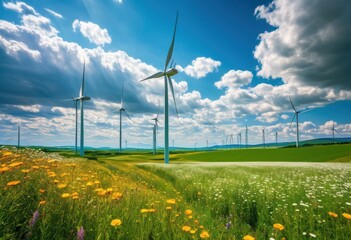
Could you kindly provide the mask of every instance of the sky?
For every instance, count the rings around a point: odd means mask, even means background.
[[[351,67],[351,2],[347,0],[274,0],[270,1],[212,0],[159,0],[145,1],[129,0],[11,1],[1,1],[0,17],[0,144],[17,144],[17,125],[21,126],[21,145],[74,146],[75,108],[72,99],[78,96],[81,84],[84,60],[86,65],[85,78],[85,95],[92,98],[84,104],[85,147],[119,147],[119,110],[121,106],[122,86],[124,86],[123,105],[132,120],[123,117],[123,148],[127,139],[128,147],[143,147],[152,145],[153,119],[159,110],[160,125],[157,137],[158,146],[163,146],[163,129],[164,83],[162,78],[139,82],[143,79],[163,69],[172,37],[177,11],[179,15],[173,57],[178,74],[172,77],[178,112],[178,117],[170,94],[170,146],[187,147],[211,145],[223,144],[232,134],[235,143],[240,132],[244,144],[245,126],[248,127],[248,144],[258,144],[262,142],[262,130],[265,129],[266,142],[275,142],[275,133],[278,132],[278,141],[296,141],[296,123],[292,120],[294,113],[289,100],[289,95],[297,110],[307,110],[299,114],[300,140],[331,137],[333,125],[338,132],[335,137],[351,137],[351,84],[349,74]]]

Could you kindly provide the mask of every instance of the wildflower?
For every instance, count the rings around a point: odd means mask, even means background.
[[[194,220],[194,222],[196,225],[200,223],[199,222],[198,220]]]
[[[96,180],[95,182],[94,180],[94,184],[100,184],[100,181]]]
[[[45,202],[47,201],[43,200],[39,202],[39,205],[43,205],[47,203]]]
[[[71,195],[68,193],[64,193],[60,196],[63,198],[67,198]]]
[[[344,213],[341,215],[347,219],[351,220],[351,214]]]
[[[100,196],[105,196],[107,192],[107,191],[103,189],[99,191],[96,193]]]
[[[172,210],[172,207],[171,206],[167,206],[166,209],[167,210]]]
[[[312,233],[309,233],[309,236],[315,238],[316,238],[316,235]]]
[[[274,224],[273,225],[274,229],[277,230],[281,231],[284,230],[284,226],[282,224],[276,223]]]
[[[55,184],[59,183],[59,180],[55,179],[54,181],[54,185]]]
[[[92,186],[94,184],[91,182],[87,182],[86,186]]]
[[[21,172],[26,173],[30,172],[30,170],[28,169],[22,169]]]
[[[111,226],[116,227],[116,226],[120,226],[122,223],[123,222],[119,219],[113,219],[111,222]]]
[[[156,209],[148,209],[149,214],[150,213],[152,213],[156,212]]]
[[[6,166],[5,166],[1,168],[0,169],[0,173],[2,173],[10,170],[10,168]]]
[[[141,209],[141,213],[146,213],[150,211],[147,209]]]
[[[5,152],[4,151],[3,156],[9,156],[13,154],[12,152]]]
[[[187,215],[191,215],[192,214],[192,210],[186,210],[185,213]]]
[[[183,226],[182,229],[184,232],[189,232],[191,229],[191,227],[189,226]]]
[[[84,240],[85,232],[83,226],[82,226],[78,229],[77,234],[77,240]]]
[[[37,209],[35,212],[34,212],[29,224],[31,226],[29,227],[34,227],[34,226],[36,223],[39,217],[39,213]]]
[[[61,189],[66,187],[68,185],[66,184],[59,184],[57,187]]]
[[[112,193],[113,189],[114,188],[107,188],[106,190],[106,194],[108,194]]]
[[[250,235],[247,235],[243,237],[243,240],[255,240],[255,238]]]
[[[25,163],[21,162],[14,162],[10,164],[9,165],[10,169],[11,168],[23,165]]]
[[[328,212],[329,215],[335,218],[339,217],[337,216],[339,215],[333,212]]]
[[[39,166],[32,166],[32,169],[35,170],[39,169]]]
[[[45,193],[45,190],[43,189],[39,189],[40,194],[41,193]]]
[[[210,236],[208,232],[206,231],[202,231],[200,235],[200,238],[205,239],[209,238]]]
[[[195,234],[196,232],[197,231],[193,229],[191,230],[190,231],[191,234]]]
[[[12,182],[8,182],[7,185],[8,186],[13,186],[17,185],[21,183],[21,181],[10,181]]]
[[[117,192],[113,194],[112,197],[113,200],[118,200],[124,195],[122,194],[123,193]]]
[[[231,225],[231,221],[227,222],[225,226],[227,230],[228,229],[230,228],[232,224]]]
[[[175,204],[176,202],[176,200],[174,199],[168,199],[166,202],[169,204]]]

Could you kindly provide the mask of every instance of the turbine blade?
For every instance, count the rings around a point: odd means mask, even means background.
[[[334,130],[335,132],[339,134],[340,134],[335,128]]]
[[[179,117],[175,98],[174,90],[171,78],[167,75],[168,81],[172,94],[175,106],[177,117]]]
[[[291,128],[293,122],[295,118],[296,113],[295,112],[291,121],[289,129],[290,128]]]
[[[289,94],[289,98],[291,105],[295,112],[296,112],[296,110],[292,102],[290,95]]]
[[[301,113],[304,112],[302,113],[308,112],[313,110],[315,110],[311,108],[309,109],[305,109],[299,112]]]
[[[170,61],[171,60],[174,46],[174,42],[176,33],[176,30],[178,18],[178,12],[177,12],[175,25],[174,30],[172,41],[168,52],[165,64],[165,68],[164,70],[165,72],[167,68]]]
[[[84,95],[84,87],[85,73],[85,60],[84,58],[83,70],[82,85],[81,85],[79,97],[83,97]]]
[[[144,81],[149,79],[162,77],[164,74],[163,72],[158,72],[146,78],[139,81],[140,82]]]
[[[127,112],[125,110],[123,111],[127,117],[131,120],[131,119]]]

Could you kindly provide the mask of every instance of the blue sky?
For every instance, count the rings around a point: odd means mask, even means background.
[[[167,52],[171,41],[176,13],[180,11],[173,57],[179,72],[173,79],[180,118],[175,116],[174,103],[170,100],[170,140],[182,147],[205,146],[208,139],[210,145],[220,144],[230,135],[244,134],[245,124],[249,127],[249,144],[261,143],[261,132],[265,127],[267,142],[275,141],[274,134],[278,131],[279,141],[294,141],[296,134],[295,124],[290,125],[293,114],[289,99],[290,95],[297,109],[313,109],[300,115],[300,132],[302,140],[331,136],[333,123],[339,133],[338,137],[351,137],[351,85],[348,73],[351,68],[351,3],[347,0],[328,1],[324,0],[309,1],[303,0],[242,1],[236,0],[214,1],[163,1],[109,0],[104,1],[76,0],[72,1],[2,1],[0,9],[0,144],[17,144],[17,125],[21,124],[23,145],[74,145],[74,124],[75,114],[73,102],[66,100],[78,96],[81,82],[83,63],[86,58],[86,94],[93,99],[85,104],[85,145],[118,147],[119,116],[116,111],[120,108],[121,92],[123,83],[125,87],[123,103],[132,120],[123,119],[124,132],[123,139],[128,141],[128,146],[143,146],[152,144],[152,124],[160,102],[163,108],[163,78],[140,83],[140,80],[163,68]],[[160,112],[161,127],[158,136],[158,145],[163,146],[163,111]]]

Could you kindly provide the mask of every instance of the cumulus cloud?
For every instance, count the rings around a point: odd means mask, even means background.
[[[89,21],[87,22],[81,21],[77,19],[76,18],[72,24],[73,30],[73,31],[77,31],[77,29],[79,29],[83,36],[89,39],[90,42],[95,44],[98,45],[102,45],[102,46],[107,43],[109,44],[113,41],[112,40],[108,33],[107,29],[103,29],[98,25]]]
[[[58,18],[63,19],[63,16],[60,14],[50,9],[46,8],[44,8],[47,12]]]
[[[205,77],[208,74],[216,70],[221,65],[221,61],[216,61],[211,58],[203,57],[199,57],[194,60],[193,60],[191,65],[189,65],[184,68],[178,65],[176,67],[179,71],[184,72],[188,75],[197,79]]]
[[[115,0],[113,1],[119,4],[122,4],[123,2],[123,0]]]
[[[15,11],[19,13],[28,14],[38,15],[38,14],[33,7],[30,6],[23,2],[15,2],[17,3],[9,2],[3,2],[3,6],[8,9]]]
[[[258,75],[267,78],[281,78],[286,83],[293,83],[296,85],[310,86],[319,88],[328,87],[337,90],[351,90],[351,84],[349,84],[349,73],[351,58],[351,34],[350,36],[351,28],[351,10],[349,0],[339,0],[333,1],[325,0],[313,1],[297,0],[293,1],[287,0],[275,0],[267,6],[260,6],[256,8],[255,13],[258,18],[264,19],[272,26],[276,28],[274,30],[260,34],[259,38],[260,42],[255,48],[254,55],[260,64],[259,68]]]
[[[29,112],[36,113],[40,112],[41,106],[38,104],[34,104],[36,105],[27,105],[29,106],[21,105],[13,105],[13,107],[15,107],[24,111]]]
[[[230,71],[223,75],[220,81],[216,82],[215,85],[218,89],[227,88],[236,88],[244,86],[250,84],[252,80],[253,76],[253,75],[250,71],[234,70],[230,70]]]

